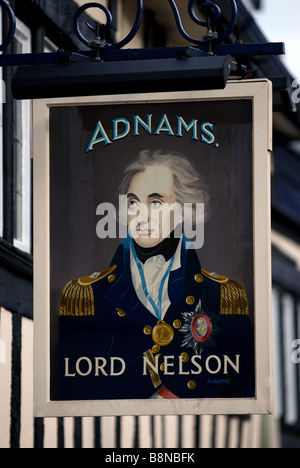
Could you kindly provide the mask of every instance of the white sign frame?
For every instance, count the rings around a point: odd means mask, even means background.
[[[272,85],[267,79],[258,79],[246,81],[229,81],[225,90],[196,91],[147,94],[104,96],[37,100],[33,102],[33,153],[34,175],[34,416],[39,417],[69,417],[136,415],[225,414],[269,414],[273,412],[272,342],[271,323],[271,248],[270,169],[270,153],[272,149]],[[255,329],[256,389],[256,398],[234,399],[160,400],[67,401],[50,401],[50,235],[49,126],[49,109],[53,106],[60,106],[158,102],[180,102],[198,100],[242,100],[250,99],[253,103],[254,223],[254,253]]]

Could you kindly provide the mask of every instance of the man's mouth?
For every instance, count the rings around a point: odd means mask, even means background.
[[[153,237],[151,236],[155,233],[154,232],[153,230],[145,229],[139,229],[141,230],[137,230],[137,233],[139,237]]]
[[[157,238],[158,236],[158,231],[155,229],[150,229],[147,227],[138,227],[136,230],[138,237],[147,238]]]

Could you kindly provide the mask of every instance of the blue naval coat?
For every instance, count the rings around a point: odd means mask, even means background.
[[[138,299],[131,279],[130,260],[130,243],[127,237],[119,246],[109,269],[102,273],[74,280],[67,284],[62,294],[59,311],[60,321],[59,355],[60,363],[59,394],[61,400],[92,400],[170,398],[236,398],[255,397],[254,334],[249,318],[248,300],[243,285],[202,269],[195,250],[189,249],[187,239],[183,239],[181,251],[181,268],[170,272],[168,290],[171,304],[163,321],[159,321]]]

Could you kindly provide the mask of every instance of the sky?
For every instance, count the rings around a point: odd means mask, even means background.
[[[254,12],[255,19],[268,39],[272,42],[284,42],[286,45],[286,54],[283,59],[288,69],[294,77],[300,80],[300,0],[262,0],[262,7],[260,11]]]

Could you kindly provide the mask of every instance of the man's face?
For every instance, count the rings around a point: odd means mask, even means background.
[[[168,168],[161,166],[149,167],[143,172],[137,174],[132,180],[127,194],[128,220],[129,229],[130,233],[138,245],[145,248],[150,248],[157,245],[170,234],[181,220],[180,208],[176,202],[172,172]]]

